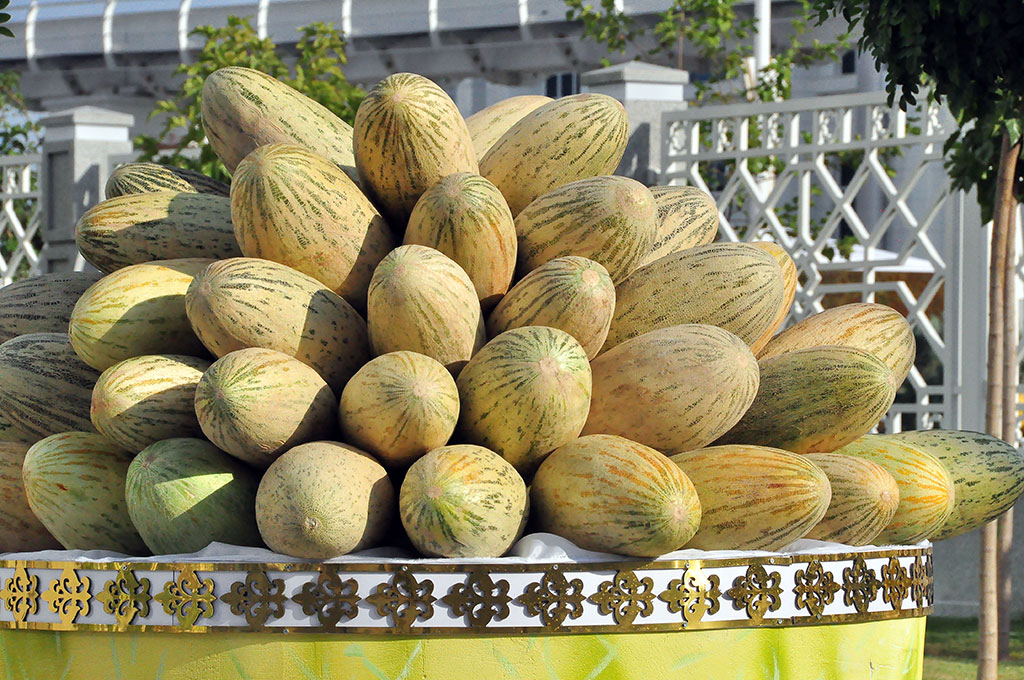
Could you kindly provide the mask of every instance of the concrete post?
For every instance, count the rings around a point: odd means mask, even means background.
[[[41,231],[45,245],[41,252],[40,273],[80,270],[87,266],[79,255],[75,241],[75,225],[85,211],[103,199],[103,186],[113,166],[111,157],[128,155],[132,150],[130,130],[135,118],[131,115],[89,106],[53,113],[40,121],[45,130],[43,145],[40,187],[42,200],[41,213]]]
[[[615,174],[628,176],[647,184],[655,184],[662,170],[661,163],[660,125],[662,111],[686,109],[685,87],[689,82],[688,72],[672,68],[632,61],[584,73],[580,79],[584,91],[607,94],[622,102],[629,118],[630,135],[625,154]]]

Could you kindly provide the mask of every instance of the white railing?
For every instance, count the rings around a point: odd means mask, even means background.
[[[0,157],[0,284],[5,285],[15,280],[39,274],[39,250],[42,244],[40,234],[40,192],[38,186],[38,177],[41,160],[41,154]]]

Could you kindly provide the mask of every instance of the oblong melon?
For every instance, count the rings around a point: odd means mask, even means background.
[[[314,278],[359,308],[365,307],[366,290],[375,267],[394,246],[390,231],[380,214],[347,175],[329,160],[299,146],[279,144],[259,147],[240,163],[233,177],[230,202],[234,232],[242,252],[248,257],[261,258],[284,264]]]
[[[496,185],[505,197],[513,214],[517,215],[534,199],[572,181],[613,173],[622,158],[628,140],[629,126],[624,106],[614,98],[600,93],[585,93],[560,98],[542,106],[527,114],[505,132],[480,160],[480,173]]]
[[[782,275],[784,287],[782,300],[771,323],[758,339],[751,346],[751,350],[760,358],[761,352],[785,321],[788,316],[795,298],[799,275],[794,261],[783,247],[773,242],[752,242],[751,245],[767,252],[774,258],[779,265]],[[826,344],[837,344],[835,343],[822,343]]]
[[[23,334],[47,332],[66,334],[73,309],[79,298],[87,289],[101,278],[103,274],[92,272],[62,272],[41,275],[0,287],[0,343]]]
[[[206,357],[206,351],[191,327],[185,309],[185,294],[194,277],[212,261],[204,259],[178,259],[139,264],[126,267],[104,277],[85,292],[74,307],[69,324],[69,336],[76,353],[87,364],[100,371],[128,358],[149,354],[172,353]]]
[[[38,435],[33,434],[14,424],[11,420],[0,413],[0,441],[15,443],[33,444],[40,439]]]
[[[483,158],[488,150],[500,139],[503,134],[528,113],[552,101],[552,98],[541,95],[522,95],[508,98],[491,105],[466,118],[466,124],[473,144],[475,155],[478,160]]]
[[[515,270],[517,249],[516,234],[512,216],[503,197],[496,187],[484,178],[470,173],[458,173],[447,176],[424,192],[413,208],[404,236],[404,244],[416,244],[435,248],[459,264],[468,275],[484,308],[489,309],[508,291]]]
[[[840,345],[854,347],[874,355],[883,361],[894,373],[898,384],[902,384],[913,365],[916,354],[916,341],[909,323],[898,311],[884,305],[873,303],[855,303],[829,309],[806,318],[782,332],[768,342],[759,355],[763,360],[805,348],[824,345]]]
[[[713,197],[705,191],[697,187],[687,186],[658,186],[649,188],[657,206],[657,226],[655,238],[648,253],[641,262],[641,266],[651,263],[667,255],[713,242],[718,233],[719,217],[717,205]]]
[[[855,456],[874,462],[886,469],[894,478],[899,488],[900,500],[894,517],[875,539],[876,545],[915,543],[936,534],[943,526],[955,507],[955,488],[952,478],[940,460],[916,445],[886,435],[865,435],[839,449],[835,453]]]
[[[369,358],[369,345],[366,323],[349,303],[313,278],[280,264],[253,258],[235,258],[214,263],[198,275],[186,294],[186,310],[193,329],[206,347],[217,357],[247,347],[261,347],[285,353],[312,367],[339,393],[347,381]]]
[[[257,467],[265,468],[281,453],[302,443],[331,437],[336,431],[336,397],[327,384],[312,368],[284,353],[261,348],[247,348],[227,354],[213,363],[198,382],[195,391],[195,411],[203,432],[212,443],[229,454]]]
[[[107,550],[134,555],[148,554],[145,544],[130,520],[125,499],[125,481],[128,467],[134,455],[98,434],[85,432],[65,432],[46,437],[32,446],[26,454],[23,466],[24,487],[31,511],[64,548],[71,550]]]
[[[109,199],[124,195],[139,194],[162,191],[169,191],[199,193],[228,196],[230,189],[229,185],[197,172],[188,169],[148,162],[135,162],[119,166],[108,177],[104,191],[105,198]]]
[[[584,257],[566,256],[549,261],[528,274],[514,286],[492,311],[487,320],[488,336],[493,337],[507,330],[527,326],[547,326],[567,332],[579,342],[591,360],[595,357],[605,342],[615,306],[615,289],[607,270],[600,264]]]
[[[210,364],[208,360],[181,355],[146,355],[119,362],[102,373],[93,389],[90,414],[93,425],[98,432],[129,451],[137,452],[158,441],[182,437],[201,437],[202,433],[194,408],[195,387]]]
[[[857,546],[870,544],[892,520],[897,510],[900,500],[899,488],[894,478],[884,467],[866,459],[834,452],[809,454],[805,456],[825,473],[830,482],[832,493],[828,509],[821,521],[807,534],[808,538]]]
[[[951,477],[955,490],[955,504],[950,515],[939,529],[928,536],[929,540],[941,540],[965,533],[994,519],[1010,508],[1024,492],[1024,455],[1016,448],[997,438],[978,432],[948,430],[908,431],[891,436],[896,439],[928,453],[940,460]]]
[[[435,249],[417,245],[404,245],[389,253],[377,268],[370,283],[367,318],[370,342],[373,352],[378,355],[401,350],[413,351],[434,358],[455,374],[486,341],[485,330],[480,304],[471,280],[458,264]]]
[[[680,548],[693,537],[702,521],[702,504],[690,480],[671,460],[650,447],[613,435],[592,435],[579,438],[558,448],[541,463],[531,487],[531,510],[539,525],[545,530],[567,538],[580,547],[588,550],[644,557],[658,556]]]
[[[737,335],[749,345],[758,339],[771,324],[782,301],[783,283],[779,267],[772,256],[760,249],[744,243],[715,243],[671,254],[641,268],[616,286],[616,309],[605,346],[606,351],[631,338],[650,331],[681,324],[705,324],[721,327]]]
[[[454,558],[500,557],[508,551],[519,537],[527,507],[527,490],[523,479],[509,463],[494,452],[480,446],[456,445],[435,449],[413,463],[402,482],[399,497],[399,514],[406,532],[416,549],[424,555]]]
[[[255,518],[255,499],[259,478],[256,471],[225,454],[206,440],[191,438],[174,438],[157,442],[143,449],[132,461],[127,471],[125,495],[129,515],[149,549],[155,554],[190,553],[201,550],[214,541],[235,545],[262,546]]]
[[[25,456],[29,448],[29,444],[6,442],[0,442],[0,502],[3,506],[0,510],[0,552],[24,552],[62,548],[60,544],[49,532],[34,514],[29,506],[24,485],[22,471]]]
[[[456,379],[462,408],[458,428],[462,441],[480,445],[498,453],[524,475],[531,474],[544,457],[556,448],[578,437],[585,423],[590,406],[592,385],[591,370],[585,351],[571,335],[554,328],[531,326],[506,331],[488,342],[468,363]]]
[[[382,463],[390,467],[404,467],[430,451],[445,445],[454,431],[459,416],[459,397],[455,381],[444,366],[427,356],[410,351],[400,351],[382,355],[365,364],[347,384],[341,396],[339,409],[342,434],[345,439],[376,456]]]
[[[276,552],[300,558],[325,559],[374,546],[383,538],[393,518],[395,496],[392,484],[384,468],[368,454],[348,445],[336,442],[314,442],[295,447],[278,458],[265,473],[260,483],[256,498],[255,511],[260,534],[267,545]]]
[[[360,104],[355,118],[353,148],[359,177],[368,197],[377,204],[395,229],[402,230],[421,194],[446,176],[461,172],[478,173],[478,165],[469,131],[458,109],[447,93],[431,80],[419,75],[408,73],[395,73],[374,85]]]
[[[79,359],[64,333],[34,333],[17,337],[0,345],[0,411],[10,422],[19,439],[31,439],[31,443],[48,436],[71,430],[90,431],[94,429],[89,416],[93,388],[100,374]]]
[[[583,434],[616,434],[667,453],[675,453],[705,446],[734,425],[752,403],[758,390],[759,378],[757,363],[747,346],[735,335],[717,327],[693,324],[659,329],[632,339],[597,357],[593,362],[593,400]]]
[[[732,445],[705,448],[673,455],[670,459],[689,477],[701,502],[702,514],[700,527],[685,547],[708,550],[759,550],[776,551],[807,534],[824,516],[829,505],[831,493],[829,481],[824,472],[808,459],[790,452],[767,447]]]
[[[645,186],[630,178],[614,176],[599,176],[580,180],[563,185],[537,198],[519,212],[515,220],[515,228],[518,239],[518,258],[520,272],[526,273],[557,257],[573,255],[586,257],[603,265],[615,283],[622,281],[638,267],[654,241],[657,225],[657,212],[653,197]]]
[[[875,427],[894,402],[897,384],[892,371],[877,357],[852,347],[824,346],[796,351],[760,361],[760,386],[754,401],[741,420],[718,440],[719,444],[753,444],[780,448],[798,453],[831,452],[851,442]]]

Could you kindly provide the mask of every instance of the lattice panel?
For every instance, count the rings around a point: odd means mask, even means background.
[[[39,252],[42,246],[40,231],[40,194],[37,182],[41,158],[38,154],[0,157],[0,284],[4,285],[39,273]]]

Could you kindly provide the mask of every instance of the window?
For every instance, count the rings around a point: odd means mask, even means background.
[[[550,97],[555,98],[580,93],[580,81],[578,73],[563,73],[550,76],[546,79],[545,94]]]
[[[841,65],[841,72],[844,74],[852,74],[856,72],[856,50],[849,50],[843,55]]]

